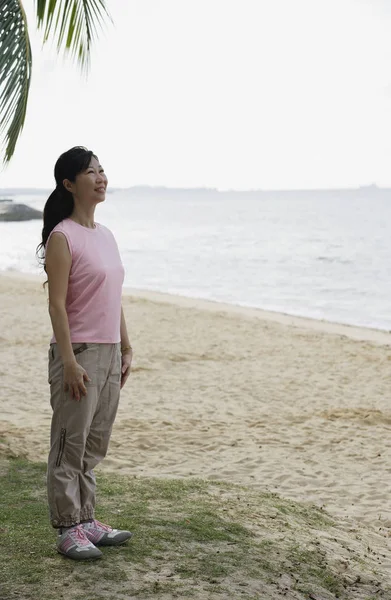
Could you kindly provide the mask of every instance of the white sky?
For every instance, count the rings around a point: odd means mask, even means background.
[[[174,187],[216,187],[220,189],[269,189],[345,187],[374,183],[391,186],[391,2],[380,0],[106,0],[115,24],[108,26],[95,45],[90,73],[86,81],[72,61],[57,58],[54,45],[41,50],[40,35],[36,34],[32,0],[23,1],[29,18],[33,50],[33,80],[26,123],[12,162],[0,175],[0,187],[53,187],[53,166],[60,153],[74,145],[85,145],[97,153],[113,187],[140,185],[162,185]]]

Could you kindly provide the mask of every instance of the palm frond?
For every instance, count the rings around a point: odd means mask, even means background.
[[[4,163],[8,163],[13,155],[17,141],[24,124],[31,77],[32,58],[25,13],[20,0],[0,0],[0,137],[1,143],[4,148]]]
[[[101,28],[106,19],[111,19],[107,9],[105,0],[36,0],[36,10],[38,27],[43,29],[45,43],[51,36],[57,39],[57,50],[69,51],[74,59],[80,64],[82,70],[87,71],[89,67],[90,51],[92,42]]]

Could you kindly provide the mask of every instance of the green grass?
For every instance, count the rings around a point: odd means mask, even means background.
[[[119,528],[131,528],[135,534],[130,544],[117,548],[103,548],[104,559],[91,563],[76,563],[61,556],[55,550],[54,535],[48,523],[45,482],[45,466],[20,459],[1,459],[0,475],[0,600],[109,600],[150,599],[169,600],[173,598],[269,600],[276,598],[308,599],[312,593],[325,600],[336,598],[351,599],[391,598],[390,575],[387,580],[373,573],[379,568],[379,557],[374,553],[368,556],[365,543],[345,531],[325,512],[314,507],[285,500],[274,494],[264,494],[251,489],[224,483],[192,479],[172,480],[136,478],[98,473],[98,518]],[[350,566],[342,572],[335,561],[337,555],[344,556]]]

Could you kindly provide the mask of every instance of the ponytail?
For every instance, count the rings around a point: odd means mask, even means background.
[[[71,192],[67,191],[62,184],[59,184],[50,195],[46,202],[43,213],[43,218],[42,241],[37,247],[36,253],[38,260],[43,266],[46,272],[45,257],[46,244],[53,229],[63,220],[71,216],[74,208],[74,200]]]

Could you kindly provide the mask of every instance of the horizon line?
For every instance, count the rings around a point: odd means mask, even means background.
[[[190,191],[226,193],[254,193],[297,192],[315,192],[340,191],[379,190],[377,191],[391,190],[391,185],[383,187],[373,184],[359,185],[360,186],[305,188],[247,188],[243,189],[237,188],[221,188],[204,186],[186,187],[173,187],[161,185],[156,185],[142,184],[123,187],[124,186],[109,187],[107,193],[131,190],[150,191],[172,191],[176,192],[185,191]],[[53,191],[54,187],[38,187],[34,186],[16,187],[10,187],[0,188],[0,194],[9,193],[11,194],[22,191],[49,192]]]

